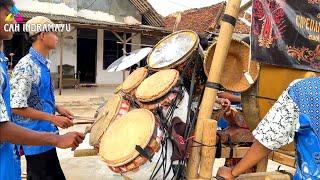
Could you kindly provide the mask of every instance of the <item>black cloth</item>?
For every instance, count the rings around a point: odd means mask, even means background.
[[[66,179],[62,170],[60,166],[59,160],[57,156],[56,148],[53,149],[48,151],[40,154],[34,155],[30,155],[26,156],[27,166],[27,180],[64,180]]]

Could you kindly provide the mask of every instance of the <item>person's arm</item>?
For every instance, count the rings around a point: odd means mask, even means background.
[[[298,120],[299,118],[299,110],[297,104],[291,99],[287,89],[280,97],[256,128],[253,132],[253,134],[256,140],[252,146],[248,151],[245,156],[233,169],[225,167],[219,168],[218,175],[223,177],[227,179],[232,179],[237,176],[243,173],[248,169],[254,166],[261,160],[267,156],[272,150],[276,150],[285,145],[288,144],[294,140],[295,133],[299,126]]]
[[[241,96],[237,96],[232,94],[233,93],[225,92],[220,92],[219,94],[218,92],[218,97],[221,98],[225,98],[229,100],[234,103],[241,103]]]
[[[13,77],[10,82],[11,86],[11,108],[13,109],[13,113],[21,116],[35,120],[45,120],[53,123],[59,127],[63,128],[67,128],[73,125],[71,120],[66,117],[60,116],[54,116],[54,115],[39,111],[28,106],[28,100],[32,90],[32,84],[39,83],[40,79],[39,71],[33,66],[31,62],[23,62],[25,63],[18,64],[15,68],[13,72]]]
[[[24,117],[27,118],[34,119],[38,119],[45,120],[51,122],[59,127],[63,128],[67,128],[73,125],[72,120],[67,117],[63,116],[57,116],[47,113],[28,107],[26,108],[14,108],[12,109],[13,113]]]
[[[29,145],[50,145],[55,146],[61,148],[67,148],[72,147],[70,148],[74,149],[79,146],[80,142],[81,144],[85,136],[81,133],[75,132],[68,133],[64,135],[56,135],[51,133],[47,133],[32,131],[14,124],[15,123],[7,122],[1,122],[0,125],[0,142],[9,142],[14,144]]]
[[[66,117],[70,119],[73,119],[74,117],[73,113],[67,109],[59,105],[56,105],[56,111],[61,115]]]

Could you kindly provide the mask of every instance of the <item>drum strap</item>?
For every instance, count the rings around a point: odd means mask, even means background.
[[[221,85],[222,84],[207,81],[206,86],[206,87],[218,90],[219,91],[226,91],[228,90]]]
[[[144,149],[140,146],[138,145],[137,144],[135,148],[139,153],[140,155],[146,158],[151,162],[152,162],[152,156],[150,152],[148,151],[150,150]]]
[[[227,14],[224,14],[222,18],[222,21],[229,23],[233,26],[237,25],[236,24],[237,19],[234,17]]]
[[[216,146],[216,158],[221,158],[222,150],[222,146],[221,139],[219,138],[217,143]]]

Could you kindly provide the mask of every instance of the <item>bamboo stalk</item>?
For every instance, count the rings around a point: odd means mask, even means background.
[[[204,119],[210,119],[214,103],[216,99],[217,90],[206,87],[200,108],[198,119],[195,130],[195,135],[193,145],[190,157],[187,166],[187,178],[198,178],[198,172],[200,160],[200,155],[201,147],[194,147],[197,145],[196,142],[202,142],[203,122]],[[217,43],[216,51],[215,52],[209,74],[208,79],[209,82],[220,83],[220,78],[224,64],[226,58],[228,53],[234,28],[234,26],[229,23],[221,21],[221,28]],[[233,17],[237,19],[239,12],[241,0],[230,0],[227,5],[225,13],[226,14]],[[214,129],[214,134],[217,131]]]
[[[212,170],[214,162],[216,149],[215,147],[216,143],[216,133],[212,130],[217,128],[217,120],[207,119],[205,121],[204,119],[204,124],[202,144],[207,145],[202,148],[201,153],[200,171],[199,174],[200,178],[210,179],[212,176]]]

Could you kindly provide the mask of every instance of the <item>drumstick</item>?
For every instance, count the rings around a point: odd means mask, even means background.
[[[94,118],[87,117],[73,116],[71,120],[72,120],[73,124],[91,124],[95,122],[97,120]],[[67,116],[61,115],[57,115],[60,116],[66,117]]]
[[[95,118],[87,117],[77,116],[73,116],[73,119],[82,120],[86,120],[93,121],[93,122],[97,120]]]

